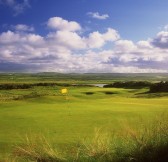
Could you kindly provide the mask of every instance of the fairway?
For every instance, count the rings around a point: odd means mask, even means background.
[[[109,131],[119,131],[128,123],[136,127],[140,126],[142,121],[148,123],[159,114],[162,114],[168,110],[168,97],[147,98],[146,96],[142,96],[138,97],[137,94],[148,90],[146,89],[133,89],[111,88],[85,87],[74,87],[72,86],[68,88],[68,95],[66,96],[61,94],[60,91],[61,87],[50,87],[45,89],[41,88],[36,88],[28,90],[11,90],[7,93],[13,94],[23,94],[41,90],[44,93],[48,92],[48,95],[38,97],[19,100],[1,100],[0,105],[0,153],[9,152],[14,144],[21,143],[23,137],[29,134],[40,134],[44,135],[55,142],[55,144],[61,145],[74,143],[92,136],[95,128],[102,128]]]

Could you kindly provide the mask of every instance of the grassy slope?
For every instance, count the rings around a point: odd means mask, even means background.
[[[102,127],[106,129],[112,129],[120,130],[120,129],[126,121],[131,122],[137,128],[141,120],[149,120],[156,116],[158,113],[163,112],[167,110],[168,101],[168,97],[156,98],[134,98],[133,92],[134,94],[145,90],[115,89],[106,89],[91,87],[86,87],[80,88],[74,87],[70,87],[69,90],[70,92],[68,101],[64,99],[66,97],[58,95],[58,91],[54,93],[54,89],[50,89],[48,93],[52,92],[51,95],[37,98],[24,100],[14,101],[1,101],[0,106],[0,152],[7,152],[6,148],[7,149],[11,148],[12,144],[17,143],[21,141],[20,137],[22,137],[27,134],[34,133],[36,134],[41,133],[57,142],[57,144],[67,143],[71,143],[85,137],[92,136],[93,132],[96,127]],[[23,92],[16,90],[10,93],[29,93],[23,90]],[[116,93],[112,95],[104,94],[108,91]],[[86,95],[85,92],[94,92],[94,95]],[[37,88],[36,91],[40,91]],[[46,92],[46,88],[44,91]]]

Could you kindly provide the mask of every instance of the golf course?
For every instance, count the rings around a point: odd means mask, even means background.
[[[0,94],[0,153],[2,161],[8,157],[7,161],[11,161],[8,159],[14,159],[22,153],[14,153],[16,148],[21,146],[32,140],[32,138],[37,142],[39,139],[44,138],[52,144],[54,148],[58,148],[64,152],[65,148],[69,152],[74,147],[78,150],[78,145],[85,143],[84,146],[97,136],[103,136],[103,146],[108,142],[104,138],[108,133],[111,136],[116,136],[115,139],[116,147],[121,146],[121,139],[123,139],[132,132],[128,138],[132,138],[133,132],[143,141],[144,136],[148,136],[149,140],[160,140],[156,142],[164,142],[164,147],[167,147],[168,139],[167,135],[163,134],[157,126],[158,125],[163,122],[164,128],[167,134],[168,123],[167,116],[168,106],[168,93],[149,93],[149,87],[137,88],[118,88],[112,87],[108,88],[98,87],[95,85],[81,84],[75,85],[69,84],[57,85],[41,85],[37,84],[27,88],[13,88],[6,90],[1,87]],[[82,155],[75,160],[78,161],[110,161],[109,158],[105,160],[93,155],[93,159],[88,160],[90,154],[87,156]],[[24,158],[17,161],[38,161],[37,158]],[[73,161],[75,157],[68,158],[70,157],[61,159],[64,161]],[[156,136],[151,138],[151,133],[147,132],[153,130]],[[61,89],[66,89],[66,93],[61,93]],[[102,140],[97,137],[97,143]],[[128,141],[127,148],[131,147]],[[158,139],[156,135],[159,135]],[[145,139],[144,142],[148,142]]]

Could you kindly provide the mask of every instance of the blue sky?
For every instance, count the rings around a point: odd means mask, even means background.
[[[131,73],[158,72],[168,72],[168,68],[167,64],[168,58],[168,0],[110,0],[47,0],[0,0],[0,72],[38,72],[42,71],[69,72],[78,72],[82,73],[89,72],[116,72]]]

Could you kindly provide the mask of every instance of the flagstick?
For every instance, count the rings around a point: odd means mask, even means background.
[[[67,107],[69,115],[70,117],[70,111],[69,100],[68,93],[66,96],[67,103]]]
[[[68,111],[69,111],[69,117],[70,115],[70,110],[69,103],[68,90],[65,88],[61,89],[62,96],[63,94],[65,97],[66,102]]]

